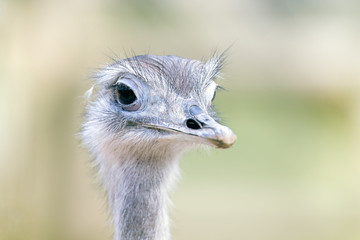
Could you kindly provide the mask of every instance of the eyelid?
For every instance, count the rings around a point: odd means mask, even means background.
[[[205,98],[207,102],[208,107],[210,105],[213,98],[215,94],[216,90],[219,86],[217,83],[213,82],[211,82],[207,87],[205,90]]]
[[[136,81],[131,78],[133,77],[129,77],[123,76],[121,77],[119,77],[115,83],[112,85],[115,87],[123,83],[124,84],[125,84],[134,89],[135,88],[139,88],[139,86],[136,82]]]

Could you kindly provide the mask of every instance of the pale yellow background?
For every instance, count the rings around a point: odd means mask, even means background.
[[[134,53],[170,54],[199,59],[205,58],[216,49],[223,50],[231,45],[221,84],[230,91],[218,93],[215,103],[225,123],[237,133],[238,140],[232,149],[224,150],[198,151],[187,154],[181,163],[184,175],[172,195],[174,206],[171,211],[173,240],[359,240],[360,234],[360,2],[353,0],[312,1],[308,0],[226,0],[210,1],[202,0],[180,1],[153,0],[149,1],[79,0],[48,1],[44,0],[0,0],[0,240],[96,240],[111,239],[111,228],[108,221],[106,203],[92,172],[90,157],[80,146],[77,136],[83,108],[83,94],[91,85],[89,77],[99,66],[111,62],[110,57],[117,55],[121,58]]]

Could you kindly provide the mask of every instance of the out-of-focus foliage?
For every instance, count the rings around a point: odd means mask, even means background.
[[[172,197],[175,206],[172,210],[174,240],[208,239],[289,240],[303,239],[326,240],[360,239],[360,147],[360,31],[360,5],[358,1],[262,0],[189,1],[141,0],[132,1],[68,0],[63,1],[41,0],[0,0],[0,239],[29,240],[84,239],[88,240],[111,239],[111,231],[104,197],[94,178],[89,155],[81,147],[77,137],[83,109],[83,93],[91,86],[90,75],[99,66],[110,62],[114,55],[122,58],[134,53],[169,54],[191,58],[204,59],[216,49],[222,50],[232,45],[220,84],[229,90],[218,93],[215,103],[223,121],[235,131],[238,137],[237,143],[229,150],[194,151],[186,155],[182,161],[183,177]]]

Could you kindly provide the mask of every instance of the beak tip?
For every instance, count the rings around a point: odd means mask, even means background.
[[[219,138],[216,140],[216,144],[218,148],[222,148],[225,149],[231,147],[235,142],[237,138],[237,137],[228,127],[228,131],[227,131],[223,134],[217,137]]]
[[[221,144],[221,146],[219,147],[224,148],[228,148],[232,146],[235,142],[237,138],[235,134],[230,135],[232,136],[226,136],[225,138],[221,139],[219,139],[219,141]]]

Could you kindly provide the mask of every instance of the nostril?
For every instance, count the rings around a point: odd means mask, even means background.
[[[186,126],[191,129],[200,129],[201,127],[200,122],[199,124],[196,120],[192,119],[188,119],[186,122]]]

